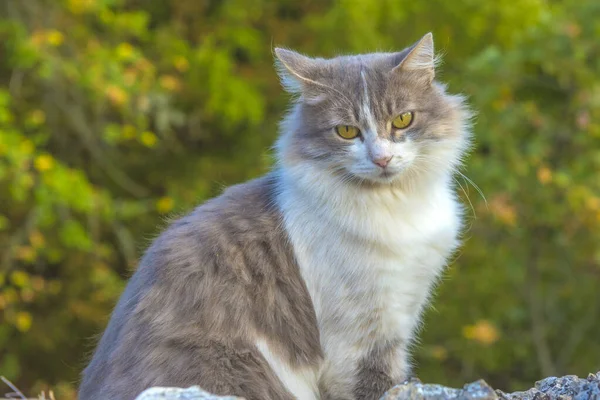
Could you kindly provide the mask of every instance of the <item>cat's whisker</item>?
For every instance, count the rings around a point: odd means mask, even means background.
[[[488,208],[488,205],[487,200],[485,196],[482,191],[477,184],[461,172],[458,170],[454,171],[459,174],[459,175],[473,186],[477,191],[480,195],[484,201],[486,208]]]
[[[471,209],[473,213],[473,217],[477,219],[477,215],[475,209],[468,193],[459,181],[454,176],[453,179],[459,186],[467,199]]]

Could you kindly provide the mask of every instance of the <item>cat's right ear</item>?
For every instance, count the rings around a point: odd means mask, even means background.
[[[288,49],[280,48],[275,48],[274,51],[277,70],[282,84],[286,91],[293,94],[301,94],[306,95],[312,92],[314,93],[325,86],[317,81],[321,67],[321,61],[303,55]]]
[[[429,85],[433,80],[435,76],[435,67],[438,60],[436,58],[434,52],[433,34],[430,32],[423,36],[419,41],[409,48],[399,54],[403,57],[400,63],[392,71],[416,71],[420,73],[422,79],[426,81]]]

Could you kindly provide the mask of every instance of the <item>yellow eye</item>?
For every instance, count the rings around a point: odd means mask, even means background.
[[[335,129],[337,134],[341,137],[345,139],[353,139],[359,136],[360,132],[358,128],[353,126],[347,125],[338,125]]]
[[[411,112],[406,112],[404,113],[399,115],[392,120],[392,126],[396,129],[404,129],[411,125],[413,118],[413,113]]]

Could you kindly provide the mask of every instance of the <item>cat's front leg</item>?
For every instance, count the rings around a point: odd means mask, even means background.
[[[359,355],[351,352],[347,349],[338,351],[327,358],[322,370],[319,384],[320,400],[379,400],[383,394],[393,386],[406,380],[409,375],[408,355],[406,349],[405,341],[376,339],[366,349],[362,348]]]
[[[359,400],[377,400],[381,398],[383,394],[393,386],[402,382],[408,378],[410,367],[408,363],[408,355],[403,341],[382,341],[374,344],[372,348],[357,364],[353,391],[354,399]]]

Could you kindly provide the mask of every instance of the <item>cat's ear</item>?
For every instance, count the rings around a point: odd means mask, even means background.
[[[432,33],[428,33],[421,38],[421,39],[408,49],[408,54],[405,55],[400,62],[394,69],[394,71],[415,71],[423,74],[423,78],[428,80],[428,84],[432,82],[435,76],[435,68],[436,60],[434,52],[434,45]]]
[[[303,55],[288,49],[280,48],[275,48],[274,51],[277,70],[283,87],[290,93],[294,94],[305,93],[319,89],[324,86],[317,81],[322,67],[322,60],[314,59]]]

